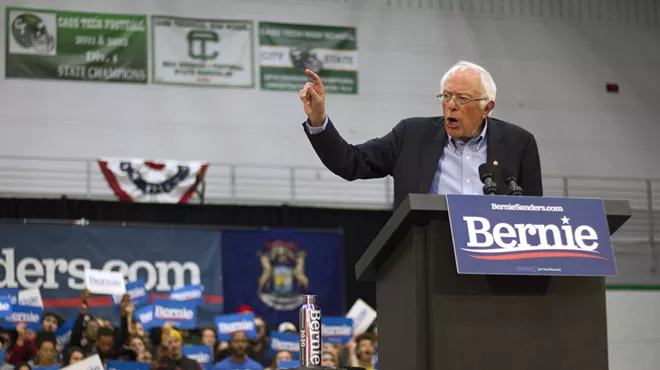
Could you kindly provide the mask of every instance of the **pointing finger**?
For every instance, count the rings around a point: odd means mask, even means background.
[[[306,69],[305,72],[305,74],[311,78],[313,79],[314,84],[319,84],[317,85],[323,86],[323,84],[319,76],[312,71],[308,69]]]

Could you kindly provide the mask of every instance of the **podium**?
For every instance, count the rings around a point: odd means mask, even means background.
[[[601,276],[561,276],[502,274],[498,275],[458,274],[446,196],[419,194],[410,194],[399,206],[354,267],[358,281],[376,283],[379,338],[379,370],[480,370],[484,369],[503,370],[569,370],[608,370],[608,355],[605,288],[605,278]],[[632,214],[628,201],[605,201],[603,203],[610,235],[618,230]]]

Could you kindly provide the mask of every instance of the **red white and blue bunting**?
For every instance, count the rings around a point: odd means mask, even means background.
[[[187,203],[193,195],[198,187],[202,182],[209,164],[205,162],[186,162],[170,160],[154,161],[139,159],[119,159],[103,158],[98,160],[100,168],[110,187],[121,201],[163,203]]]

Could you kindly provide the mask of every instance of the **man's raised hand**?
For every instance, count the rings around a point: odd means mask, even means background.
[[[322,126],[325,120],[325,90],[322,81],[315,73],[308,69],[304,71],[312,80],[312,82],[307,82],[300,91],[300,98],[303,103],[305,112],[308,117],[312,127],[318,127]]]

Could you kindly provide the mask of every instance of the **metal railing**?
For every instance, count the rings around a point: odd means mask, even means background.
[[[391,178],[363,181],[347,182],[323,168],[313,167],[288,167],[210,163],[201,191],[190,201],[214,204],[234,204],[301,205],[338,208],[391,209],[393,198],[393,184]],[[546,175],[544,179],[544,195],[554,197],[590,197],[629,200],[634,213],[631,218],[613,237],[620,271],[628,271],[624,276],[649,277],[655,278],[658,265],[656,248],[660,238],[660,179]],[[0,195],[5,197],[74,198],[105,200],[116,199],[103,176],[95,159],[0,156]]]

